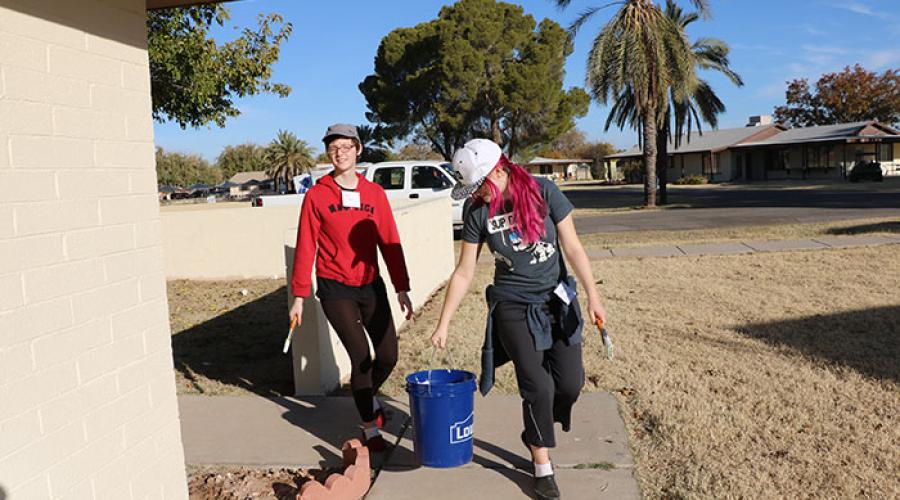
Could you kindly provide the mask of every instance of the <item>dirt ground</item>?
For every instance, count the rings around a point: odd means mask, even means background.
[[[647,498],[897,498],[900,494],[896,473],[900,468],[900,294],[900,247],[895,245],[849,249],[698,257],[613,259],[594,262],[594,270],[609,317],[608,326],[616,346],[616,360],[605,361],[599,335],[590,331],[583,346],[588,391],[611,390],[619,399],[643,492]],[[290,390],[290,362],[279,350],[283,339],[285,296],[281,281],[169,282],[178,391],[213,394],[282,394]],[[481,267],[451,326],[451,347],[456,366],[477,372],[484,320],[483,290],[491,278],[490,265]],[[419,308],[414,321],[400,332],[400,363],[383,392],[403,399],[402,375],[428,365],[431,353],[427,341],[439,314],[442,289],[433,301]],[[498,370],[495,392],[517,392],[510,365]],[[290,484],[290,471],[272,474],[266,494],[275,495],[272,483]],[[194,474],[191,481],[208,482],[211,478]],[[898,221],[877,227],[892,232]]]
[[[280,468],[255,469],[243,467],[202,466],[190,466],[188,470],[189,500],[248,500],[252,499],[269,500],[295,500],[303,484],[313,479],[323,482],[329,473],[340,472],[335,470],[323,471],[307,471],[300,469]]]

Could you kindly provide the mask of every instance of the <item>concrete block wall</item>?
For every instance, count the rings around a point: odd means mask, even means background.
[[[0,375],[0,497],[15,500],[37,498],[116,499],[187,498],[174,379],[156,190],[144,0],[0,0]]]

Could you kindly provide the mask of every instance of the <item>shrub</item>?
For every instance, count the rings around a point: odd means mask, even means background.
[[[705,176],[694,175],[692,176],[682,177],[674,181],[673,184],[680,185],[694,185],[707,184],[708,180]]]

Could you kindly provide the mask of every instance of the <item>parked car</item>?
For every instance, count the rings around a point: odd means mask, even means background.
[[[389,199],[419,199],[424,200],[450,196],[451,189],[457,181],[448,169],[449,164],[441,161],[425,160],[421,161],[396,161],[371,164],[358,168],[359,172],[369,180],[381,186]],[[294,205],[300,206],[304,194],[286,194],[284,195],[262,195],[254,197],[250,204],[255,207],[264,207]],[[462,227],[462,201],[451,201],[453,226],[456,230]],[[316,181],[332,169],[315,169],[310,173]]]
[[[457,182],[448,163],[442,161],[423,160],[419,161],[399,161],[381,162],[368,166],[364,175],[369,180],[381,186],[385,191],[389,199],[431,199],[445,197],[449,198],[451,189]],[[462,201],[452,201],[452,218],[454,228],[462,228]]]
[[[879,162],[872,161],[855,163],[849,174],[849,178],[850,182],[858,182],[862,180],[869,180],[877,182],[883,182],[883,173]]]

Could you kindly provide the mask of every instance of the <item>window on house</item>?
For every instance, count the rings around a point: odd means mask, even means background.
[[[837,151],[836,146],[823,146],[822,160],[823,166],[829,168],[838,166]]]
[[[807,154],[807,168],[818,168],[822,167],[821,160],[821,150],[817,147],[813,147],[811,148],[807,148],[806,152]]]
[[[889,162],[893,161],[892,144],[878,144],[876,147],[876,161],[883,162]]]
[[[540,165],[540,173],[543,174],[551,174],[553,173],[553,169],[552,165]]]
[[[790,164],[789,151],[787,150],[782,151],[768,150],[764,154],[765,169],[769,171],[780,170],[784,170],[786,166]]]
[[[404,167],[385,167],[376,170],[373,175],[373,182],[379,185],[386,190],[403,189],[405,171]]]
[[[702,171],[703,175],[713,175],[721,173],[720,166],[721,158],[720,154],[716,153],[714,158],[712,153],[708,154],[702,154]]]
[[[775,169],[785,170],[791,167],[791,152],[789,149],[785,149],[777,154],[775,162]]]

